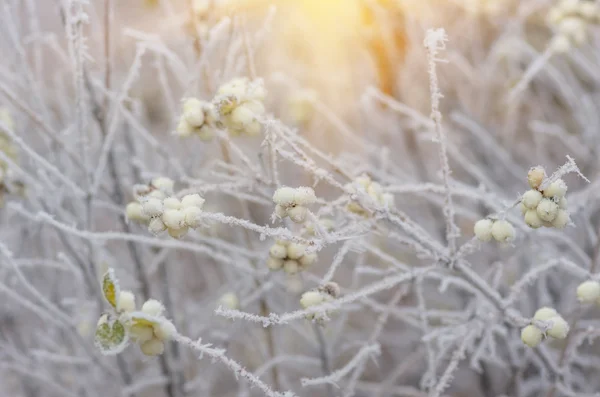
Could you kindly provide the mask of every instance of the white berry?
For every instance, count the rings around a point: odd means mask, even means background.
[[[474,226],[474,233],[477,238],[482,241],[487,242],[492,239],[492,228],[494,221],[487,219],[483,219],[476,222]]]
[[[600,298],[600,283],[596,281],[590,280],[582,283],[578,286],[577,291],[577,296],[579,301],[583,303],[592,303],[596,301],[596,300]]]
[[[522,329],[521,334],[521,340],[528,346],[533,348],[537,346],[542,340],[543,335],[541,330],[533,325],[528,325]]]

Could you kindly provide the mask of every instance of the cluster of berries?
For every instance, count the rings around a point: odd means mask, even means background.
[[[295,274],[313,264],[317,260],[317,255],[313,253],[306,253],[306,246],[302,244],[292,243],[285,241],[277,240],[275,244],[271,246],[269,253],[269,257],[267,261],[267,266],[272,270],[278,270],[282,269],[289,274]]]
[[[172,238],[180,238],[186,235],[190,228],[198,228],[201,212],[205,201],[199,194],[190,194],[183,196],[181,200],[175,197],[173,189],[174,184],[172,180],[160,177],[153,180],[149,185],[138,187],[136,194],[137,201],[129,203],[126,208],[126,218],[147,225],[150,232],[156,235],[166,230]]]
[[[532,189],[524,193],[521,199],[520,205],[524,218],[526,224],[532,228],[546,227],[563,228],[570,222],[570,218],[567,208],[567,201],[565,197],[567,190],[567,184],[561,179],[554,181],[547,186],[542,188],[546,175],[545,170],[539,166],[531,169],[528,174],[528,180],[529,184]]]
[[[246,78],[236,78],[220,86],[212,101],[205,101],[194,98],[183,99],[182,113],[175,133],[181,137],[198,136],[203,140],[211,140],[214,136],[217,128],[227,129],[232,136],[246,135],[253,136],[259,135],[262,129],[260,119],[265,115],[264,100],[267,94],[261,79],[251,81]]]
[[[569,329],[568,323],[557,313],[555,309],[548,307],[539,308],[534,315],[532,323],[524,327],[521,331],[521,339],[528,347],[536,347],[545,337],[551,337],[557,339],[563,339],[567,336]]]

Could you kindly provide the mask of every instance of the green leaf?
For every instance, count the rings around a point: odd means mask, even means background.
[[[118,281],[115,276],[113,268],[109,268],[107,272],[104,275],[102,281],[102,291],[104,296],[107,301],[112,307],[116,309],[119,296],[120,292]]]
[[[124,350],[127,346],[129,341],[129,334],[127,328],[120,320],[111,318],[108,314],[104,314],[99,319],[95,334],[95,345],[104,355],[112,355],[117,354]]]

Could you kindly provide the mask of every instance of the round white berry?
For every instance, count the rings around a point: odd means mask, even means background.
[[[577,289],[577,296],[579,301],[583,303],[592,303],[596,301],[596,300],[600,298],[600,283],[592,280],[588,280],[580,284]]]
[[[538,166],[531,168],[528,172],[528,182],[530,186],[532,189],[536,189],[540,186],[544,179],[545,179],[546,175],[544,168],[540,166]]]
[[[200,127],[204,122],[203,102],[195,98],[188,98],[184,100],[183,107],[183,117],[188,123],[194,127]]]
[[[259,121],[255,120],[245,126],[245,132],[250,136],[255,136],[259,135],[262,129],[262,126]]]
[[[192,136],[195,131],[195,128],[186,121],[184,118],[180,119],[176,128],[176,135],[180,137],[185,138]]]
[[[144,342],[140,344],[140,348],[143,354],[149,356],[156,356],[162,354],[164,351],[164,343],[160,339],[154,338]]]
[[[539,204],[536,209],[538,215],[543,221],[550,222],[554,220],[557,214],[558,210],[558,206],[553,200],[549,199],[543,199]]]
[[[135,310],[135,298],[134,294],[130,291],[121,291],[120,295],[119,293],[119,298],[117,306],[118,310],[121,311],[130,312]]]
[[[153,190],[153,191],[149,193],[146,197],[149,198],[154,198],[158,199],[162,202],[167,196],[163,191],[159,190]]]
[[[294,204],[294,198],[296,191],[294,188],[288,187],[281,187],[275,191],[273,197],[273,201],[278,204],[284,207],[288,207]]]
[[[183,212],[185,225],[192,228],[197,228],[200,223],[200,218],[202,211],[199,207],[195,206],[190,206],[183,209],[182,212]]]
[[[164,198],[163,205],[165,209],[173,209],[177,210],[181,208],[181,201],[175,197],[169,197],[165,199]]]
[[[151,340],[154,336],[154,332],[152,327],[147,325],[134,324],[129,327],[129,332],[132,338],[133,339],[138,342],[143,342]]]
[[[552,52],[559,54],[564,54],[568,52],[572,47],[572,43],[568,36],[564,34],[558,34],[553,37],[550,43],[550,48]]]
[[[305,206],[314,203],[316,199],[315,193],[313,189],[309,187],[299,187],[295,190],[294,197],[294,202],[296,205]]]
[[[543,321],[548,320],[553,317],[557,316],[557,313],[555,309],[548,307],[542,307],[536,311],[533,318],[536,320],[540,320]]]
[[[170,236],[175,239],[179,239],[182,238],[188,233],[189,229],[186,225],[178,228],[168,228],[167,231]]]
[[[165,177],[159,177],[152,180],[152,184],[156,189],[160,190],[166,194],[173,194],[174,182],[172,179]]]
[[[533,325],[528,325],[521,330],[521,339],[523,343],[532,348],[537,346],[542,340],[543,335],[541,330]]]
[[[300,300],[300,303],[303,308],[306,309],[312,306],[315,306],[320,304],[324,301],[324,297],[323,296],[320,292],[316,291],[308,291],[304,293],[303,293]]]
[[[537,190],[532,189],[524,193],[522,197],[522,204],[529,209],[535,209],[538,205],[542,199],[542,194]]]
[[[526,213],[529,209],[524,205],[522,201],[520,202],[519,203],[519,208],[522,214],[523,215],[527,214]]]
[[[254,121],[254,112],[247,107],[242,105],[234,109],[230,116],[233,123],[238,126],[242,127],[247,125]]]
[[[291,274],[296,274],[299,270],[299,265],[297,261],[295,260],[288,259],[283,262],[283,268],[286,273]]]
[[[283,259],[277,258],[276,258],[269,256],[269,258],[267,260],[267,267],[271,270],[278,270],[282,268],[284,263]]]
[[[166,230],[167,228],[161,218],[154,218],[152,219],[151,219],[148,225],[148,230],[153,234],[158,234]]]
[[[141,204],[137,202],[130,202],[126,207],[126,216],[128,220],[130,220],[144,223],[149,220],[149,216],[144,212]]]
[[[504,220],[498,220],[493,223],[491,232],[494,239],[499,242],[508,242],[513,241],[515,236],[515,232],[514,228],[508,221]]]
[[[568,212],[566,210],[560,209],[557,212],[555,219],[552,222],[552,226],[556,228],[561,229],[567,226],[570,221],[570,217]]]
[[[178,229],[182,228],[185,224],[185,216],[182,210],[176,209],[166,209],[162,215],[162,219],[166,226],[171,229]]]
[[[287,210],[287,214],[291,220],[295,223],[301,223],[305,221],[308,212],[307,208],[299,205],[296,206],[291,208]]]
[[[301,266],[305,268],[311,265],[316,261],[317,257],[317,255],[313,253],[311,254],[305,254],[301,257],[299,258],[299,262]]]
[[[275,242],[277,244],[282,246],[287,247],[291,242],[287,240],[276,239]]]
[[[556,316],[549,319],[552,323],[551,327],[547,332],[548,335],[554,338],[558,339],[562,339],[566,338],[569,330],[569,326],[567,322],[560,316]]]
[[[525,223],[530,227],[534,229],[536,229],[542,226],[543,222],[538,215],[536,210],[528,210],[525,214],[524,219]]]
[[[286,247],[278,244],[273,244],[269,250],[269,252],[270,256],[274,258],[283,259],[287,257],[287,251]]]
[[[481,219],[475,223],[474,228],[474,233],[477,238],[482,241],[487,242],[491,240],[492,236],[492,231],[493,221],[488,219]]]
[[[177,332],[176,328],[172,322],[163,318],[159,323],[153,326],[154,334],[158,339],[162,340],[166,340],[171,338]]]
[[[543,193],[545,197],[551,198],[552,197],[560,198],[564,197],[568,189],[566,183],[562,180],[560,179],[553,182],[545,189]]]
[[[143,313],[153,316],[159,316],[163,313],[164,309],[164,308],[163,304],[159,301],[154,299],[149,299],[143,304],[142,309],[141,309]]]
[[[275,207],[275,214],[279,219],[283,218],[287,216],[287,208],[280,205],[278,203]]]
[[[142,205],[142,209],[145,214],[150,217],[155,217],[160,216],[163,212],[163,204],[161,199],[150,197],[143,201]]]
[[[229,309],[236,310],[240,307],[239,302],[239,300],[236,294],[232,293],[225,293],[219,300],[219,304]]]
[[[198,194],[188,194],[183,197],[181,201],[181,204],[183,208],[194,207],[202,208],[205,202],[205,199],[203,198]]]
[[[304,255],[304,254],[306,250],[306,245],[295,243],[290,243],[287,247],[287,257],[291,259],[297,259]]]

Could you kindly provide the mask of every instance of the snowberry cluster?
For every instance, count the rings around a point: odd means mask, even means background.
[[[532,189],[524,193],[521,199],[520,205],[524,218],[526,224],[535,229],[543,226],[547,227],[564,228],[570,221],[565,195],[567,191],[567,186],[563,180],[559,179],[551,183],[546,187],[542,189],[541,187],[546,176],[544,169],[541,167],[533,167],[528,174],[528,181]]]
[[[217,108],[223,124],[229,131],[232,135],[237,136],[243,134],[254,136],[260,134],[261,130],[261,124],[259,120],[264,116],[265,110],[263,102],[266,96],[266,92],[262,80],[249,81],[247,78],[236,78],[227,83],[223,84],[218,90],[215,102]]]
[[[307,211],[306,206],[316,202],[316,197],[313,189],[309,187],[300,187],[296,188],[286,187],[281,187],[274,192],[273,200],[276,205],[275,210],[275,215],[281,219],[288,217],[295,223],[302,223],[306,219]]]
[[[367,175],[362,175],[355,179],[353,183],[346,185],[346,189],[353,194],[360,193],[358,192],[365,193],[374,201],[378,204],[389,208],[394,205],[394,199],[392,193],[384,193],[380,184],[371,180],[371,178]],[[359,202],[355,201],[351,201],[347,207],[348,211],[364,216],[368,216],[369,212],[361,206]]]
[[[126,215],[129,220],[134,220],[148,225],[148,229],[152,234],[157,234],[167,230],[170,236],[174,238],[180,238],[186,235],[190,228],[197,228],[199,225],[199,216],[205,201],[199,194],[190,194],[186,195],[180,200],[173,196],[173,181],[167,178],[155,178],[149,186],[142,187],[141,192],[138,192],[138,201],[129,203],[126,208]]]
[[[474,226],[474,234],[480,241],[489,242],[492,238],[501,243],[508,243],[514,240],[515,236],[515,231],[513,226],[506,220],[496,220],[485,218],[487,219],[482,219],[476,222]]]
[[[563,0],[549,10],[547,17],[548,24],[557,32],[551,44],[553,50],[560,53],[566,52],[574,46],[579,46],[585,43],[588,33],[588,26],[592,24],[596,24],[600,23],[600,8],[595,1],[583,0]]]
[[[270,247],[269,252],[269,257],[267,261],[267,266],[272,270],[279,270],[283,268],[284,271],[289,274],[295,274],[313,264],[317,258],[317,255],[313,253],[306,253],[306,246],[302,244],[292,243],[285,241],[277,240],[275,244]]]
[[[177,135],[183,138],[196,135],[201,139],[206,141],[211,140],[214,136],[218,114],[216,108],[212,103],[193,98],[188,98],[183,100],[183,111],[178,125],[176,131]]]
[[[521,339],[523,343],[530,347],[535,347],[547,336],[557,339],[565,339],[569,330],[569,324],[557,313],[555,309],[548,307],[543,307],[538,309],[534,315],[532,323],[524,327],[521,331]]]
[[[580,284],[577,289],[577,296],[579,301],[583,303],[595,303],[600,305],[600,282],[593,280],[589,280]]]
[[[216,95],[211,102],[200,100],[196,98],[190,98],[184,99],[182,113],[175,133],[182,138],[196,135],[205,141],[214,138],[216,128],[226,128],[232,136],[238,136],[244,134],[251,136],[255,136],[261,133],[261,126],[260,119],[265,115],[264,100],[267,94],[261,79],[251,81],[246,78],[236,78],[222,85],[218,90]]]
[[[338,284],[334,282],[329,282],[317,288],[306,292],[302,294],[300,301],[302,308],[306,309],[310,307],[319,305],[325,302],[328,302],[340,296],[340,288]],[[322,324],[328,318],[330,313],[326,312],[319,313],[312,313],[305,316],[309,320],[314,320]]]
[[[136,311],[135,295],[130,291],[121,291],[111,268],[102,279],[102,289],[105,299],[112,307],[115,312],[103,314],[98,321],[95,336],[96,346],[105,354],[115,354],[121,351],[132,341],[138,343],[143,354],[150,356],[161,355],[164,351],[164,342],[169,339],[176,333],[176,329],[172,322],[164,317],[164,307],[161,302],[154,299],[147,300],[142,306],[141,311]]]

